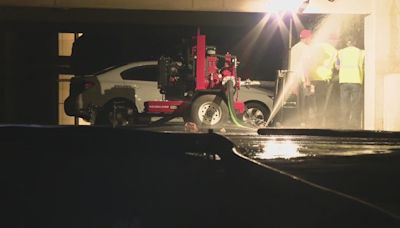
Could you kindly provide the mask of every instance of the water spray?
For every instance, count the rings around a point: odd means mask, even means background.
[[[321,20],[315,27],[313,30],[313,40],[310,45],[310,55],[316,55],[316,53],[313,53],[314,47],[323,42],[329,39],[327,38],[333,34],[334,34],[340,37],[346,34],[351,34],[357,31],[355,27],[353,22],[357,19],[355,16],[347,15],[328,15]],[[276,97],[274,103],[274,107],[268,120],[266,124],[269,125],[286,103],[288,99],[293,92],[298,86],[301,87],[301,78],[296,77],[294,73],[288,70],[278,70],[277,81],[281,81],[282,85],[277,84],[276,93]],[[290,50],[291,42],[289,39],[289,52]],[[311,65],[305,67],[306,69],[311,67]],[[281,89],[277,87],[282,86]],[[311,62],[308,64],[312,64],[312,60]],[[290,52],[289,57],[290,59]]]

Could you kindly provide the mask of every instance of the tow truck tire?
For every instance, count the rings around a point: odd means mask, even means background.
[[[263,105],[259,103],[255,102],[249,102],[245,103],[246,110],[245,111],[243,114],[242,119],[244,122],[251,123],[256,123],[264,121],[267,121],[270,115],[270,111]]]
[[[219,127],[227,122],[229,118],[229,111],[226,103],[222,97],[214,94],[209,94],[205,95],[202,95],[195,99],[192,104],[191,109],[191,120],[195,123],[201,128],[214,128]]]
[[[116,127],[132,125],[137,118],[138,111],[135,105],[130,101],[126,99],[121,98],[117,98],[109,101],[103,107],[96,116],[95,121],[95,125],[103,125]]]

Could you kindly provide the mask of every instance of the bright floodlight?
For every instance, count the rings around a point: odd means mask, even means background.
[[[297,12],[301,7],[302,9],[303,4],[307,3],[310,1],[300,0],[269,0],[266,6],[266,11],[269,12]]]

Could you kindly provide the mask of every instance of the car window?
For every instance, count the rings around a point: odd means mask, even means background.
[[[155,65],[148,65],[144,66],[134,67],[124,71],[121,73],[121,77],[125,80],[132,80],[151,81],[157,81],[158,73],[158,67]]]

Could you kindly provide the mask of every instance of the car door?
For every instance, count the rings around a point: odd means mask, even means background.
[[[139,112],[144,112],[144,102],[149,101],[155,101],[162,100],[162,94],[160,94],[158,87],[158,67],[156,64],[152,64],[139,64],[121,72],[121,76],[124,81],[125,85],[129,85],[135,89],[135,101]]]

